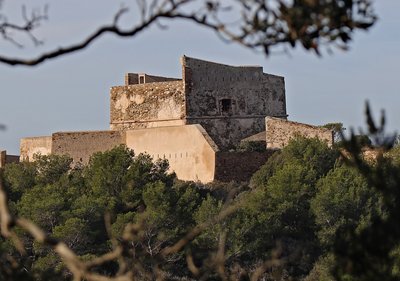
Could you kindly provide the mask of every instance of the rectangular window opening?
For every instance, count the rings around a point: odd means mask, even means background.
[[[224,113],[232,113],[232,100],[230,99],[221,99],[220,104],[221,102],[221,112]]]

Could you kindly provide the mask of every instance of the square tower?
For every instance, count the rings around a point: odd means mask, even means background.
[[[110,98],[110,130],[124,130],[194,124],[199,124],[203,127],[218,146],[220,150],[228,150],[237,146],[242,139],[265,130],[265,116],[271,116],[281,118],[287,118],[286,109],[284,78],[282,77],[263,73],[262,66],[231,66],[183,56],[181,60],[182,70],[182,79],[169,78],[149,75],[141,73],[128,73],[125,77],[125,86],[111,87]]]

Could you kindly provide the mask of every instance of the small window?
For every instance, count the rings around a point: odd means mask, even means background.
[[[222,99],[221,102],[221,112],[224,113],[232,113],[232,100],[230,99]]]

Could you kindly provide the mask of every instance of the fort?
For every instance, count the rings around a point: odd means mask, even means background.
[[[297,135],[320,138],[331,145],[333,141],[332,131],[318,127],[287,120],[285,89],[284,77],[264,73],[261,66],[231,66],[183,56],[181,60],[182,70],[182,78],[170,78],[150,75],[143,73],[126,73],[125,78],[125,85],[110,87],[110,131],[60,132],[54,133],[50,136],[22,138],[20,145],[20,161],[32,161],[35,154],[69,154],[73,159],[73,163],[87,163],[93,153],[110,149],[122,143],[137,153],[147,153],[155,159],[164,158],[169,161],[171,171],[174,171],[179,179],[198,181],[206,183],[216,180],[227,181],[246,181],[268,158],[272,153],[286,145],[290,139]],[[245,151],[238,149],[245,142],[260,142],[265,149],[259,151]],[[2,159],[7,157],[4,152]]]

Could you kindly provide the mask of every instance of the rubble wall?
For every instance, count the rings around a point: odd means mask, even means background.
[[[60,155],[68,155],[73,158],[73,165],[79,162],[83,164],[87,164],[91,155],[96,152],[109,150],[121,144],[124,144],[124,133],[119,131],[89,131],[85,132],[60,132],[52,134],[52,153]]]
[[[141,128],[148,128],[166,126],[184,125],[185,103],[183,81],[171,81],[169,82],[160,82],[121,86],[112,87],[110,93],[110,130],[123,130]]]
[[[226,150],[237,146],[240,140],[265,130],[265,116],[286,117],[286,108],[284,78],[282,77],[263,73],[262,67],[256,66],[245,66],[235,67],[191,58],[183,57],[181,62],[183,69],[183,79],[185,84],[186,100],[186,112],[187,124],[201,124],[221,149]]]
[[[287,145],[290,140],[291,139],[297,136],[301,136],[309,138],[317,138],[321,140],[326,142],[331,147],[333,143],[333,132],[328,129],[301,123],[290,121],[283,119],[267,117],[266,119],[266,138],[267,148],[272,149],[280,149]]]
[[[263,165],[264,165],[269,158],[275,151],[271,150],[268,150],[264,152],[218,152],[216,156],[216,165],[215,180],[226,182],[233,181],[241,182],[245,182],[249,181],[252,175]]]

